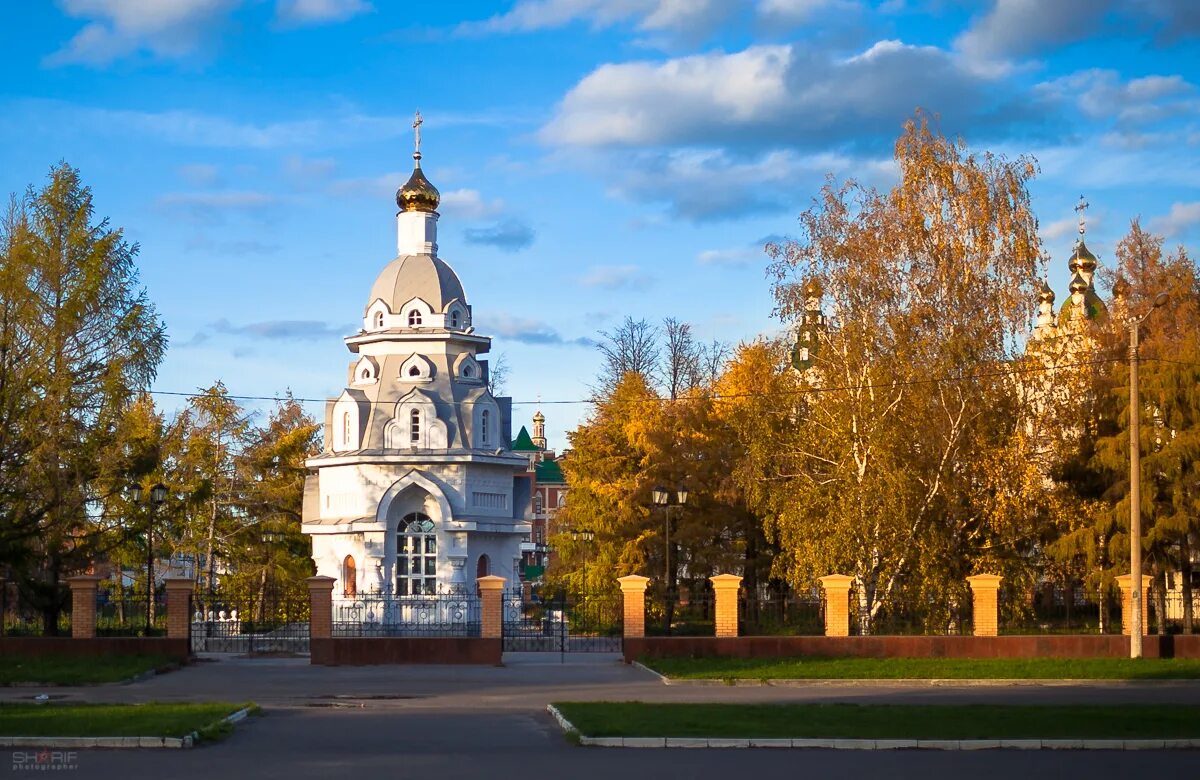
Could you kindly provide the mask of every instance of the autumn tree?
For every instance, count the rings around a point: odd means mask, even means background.
[[[1021,562],[1023,546],[1035,541],[1036,513],[1021,500],[1031,495],[1028,470],[1011,471],[1027,444],[1010,366],[1018,359],[1037,279],[1039,244],[1027,186],[1037,169],[1033,160],[975,153],[937,133],[926,116],[919,115],[906,126],[894,149],[899,181],[885,193],[855,182],[829,183],[800,219],[801,238],[770,247],[777,314],[787,323],[798,323],[811,302],[806,282],[817,282],[831,317],[804,381],[793,430],[779,448],[787,477],[771,486],[774,511],[766,527],[781,547],[775,571],[801,586],[832,571],[852,574],[863,631],[903,593],[907,599],[944,603],[967,598],[960,581],[980,560]]]
[[[290,394],[277,404],[266,424],[249,432],[249,442],[235,464],[240,484],[239,501],[247,523],[233,535],[230,543],[238,552],[229,556],[238,569],[234,580],[242,580],[241,589],[257,593],[256,603],[262,605],[268,585],[298,593],[304,578],[312,575],[310,540],[301,533],[302,508],[306,459],[319,452],[321,427]]]
[[[1113,357],[1097,390],[1097,423],[1094,436],[1082,443],[1075,470],[1063,476],[1068,489],[1087,491],[1087,477],[1103,474],[1092,526],[1106,530],[1107,549],[1100,551],[1113,574],[1129,572],[1129,418],[1129,368],[1124,349],[1131,320],[1150,314],[1142,325],[1140,354],[1141,420],[1143,551],[1155,584],[1153,591],[1157,615],[1164,615],[1167,574],[1178,575],[1183,590],[1184,630],[1193,631],[1192,588],[1192,562],[1200,523],[1200,272],[1183,247],[1164,256],[1162,239],[1147,232],[1134,220],[1127,235],[1116,245],[1116,269],[1111,275],[1114,297],[1108,331],[1108,352]],[[1167,293],[1167,303],[1161,310],[1153,310],[1153,301],[1158,294]],[[1166,630],[1161,617],[1158,630]]]
[[[114,443],[119,422],[131,397],[153,379],[167,343],[163,326],[139,281],[134,260],[138,249],[104,221],[95,222],[92,196],[76,169],[62,163],[52,169],[46,187],[30,191],[11,208],[0,237],[0,551],[23,590],[42,606],[46,631],[53,631],[65,595],[61,577],[83,569],[94,557],[97,537],[90,526],[89,506],[95,501],[100,458]]]
[[[218,559],[229,560],[235,535],[246,523],[238,461],[250,441],[252,416],[230,397],[223,383],[219,381],[189,400],[187,408],[181,411],[178,423],[182,429],[177,475],[179,489],[187,502],[187,516],[179,543],[197,563],[195,575],[198,584],[211,594],[217,585]]]

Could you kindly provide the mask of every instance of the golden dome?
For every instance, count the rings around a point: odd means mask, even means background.
[[[1097,258],[1088,250],[1081,236],[1075,245],[1073,254],[1069,263],[1069,268],[1072,272],[1085,271],[1094,271],[1098,264]]]
[[[1084,279],[1079,273],[1075,273],[1070,283],[1069,290],[1070,288],[1071,293],[1082,293],[1087,291],[1089,287],[1088,283]]]
[[[532,419],[536,422],[544,422],[546,418],[544,416],[540,410],[537,410]]]
[[[1055,299],[1055,294],[1046,281],[1043,281],[1038,294],[1038,298],[1039,302],[1053,303]]]
[[[823,294],[823,288],[819,280],[815,278],[810,278],[805,284],[803,289],[804,293],[807,298],[820,298]]]
[[[418,158],[413,172],[408,181],[399,188],[396,195],[396,201],[401,211],[412,211],[435,212],[440,202],[440,193],[427,179],[420,167],[418,154],[413,156]]]

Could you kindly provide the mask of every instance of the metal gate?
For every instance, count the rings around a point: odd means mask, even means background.
[[[532,594],[527,598],[520,592],[505,593],[503,604],[503,650],[509,652],[622,652],[622,621],[623,608],[620,596],[557,593],[547,597]]]
[[[263,654],[305,654],[309,652],[309,630],[310,602],[307,595],[285,590],[268,589],[257,593],[202,593],[194,595],[190,631],[191,652],[237,653],[250,655]]]

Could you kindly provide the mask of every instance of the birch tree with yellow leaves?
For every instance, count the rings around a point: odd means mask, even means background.
[[[793,399],[794,424],[778,441],[775,475],[761,500],[768,532],[780,546],[775,572],[798,586],[835,571],[853,576],[861,631],[899,602],[945,604],[966,598],[961,582],[977,566],[1018,569],[1041,535],[1036,470],[1028,465],[1025,413],[1013,375],[1021,366],[1023,337],[1035,298],[1040,249],[1028,188],[1037,166],[1029,157],[1010,160],[943,137],[923,114],[907,123],[894,148],[898,182],[886,193],[856,182],[828,183],[800,219],[800,238],[769,247],[776,313],[786,324],[800,323],[816,294],[828,316]]]

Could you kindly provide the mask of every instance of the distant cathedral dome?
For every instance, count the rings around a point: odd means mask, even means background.
[[[1047,282],[1043,280],[1038,296],[1039,302],[1052,303],[1055,301],[1055,293],[1049,286]]]
[[[1087,249],[1082,237],[1080,237],[1075,244],[1073,253],[1069,263],[1069,270],[1074,273],[1082,271],[1086,274],[1093,271],[1097,268],[1098,262],[1096,256]]]

